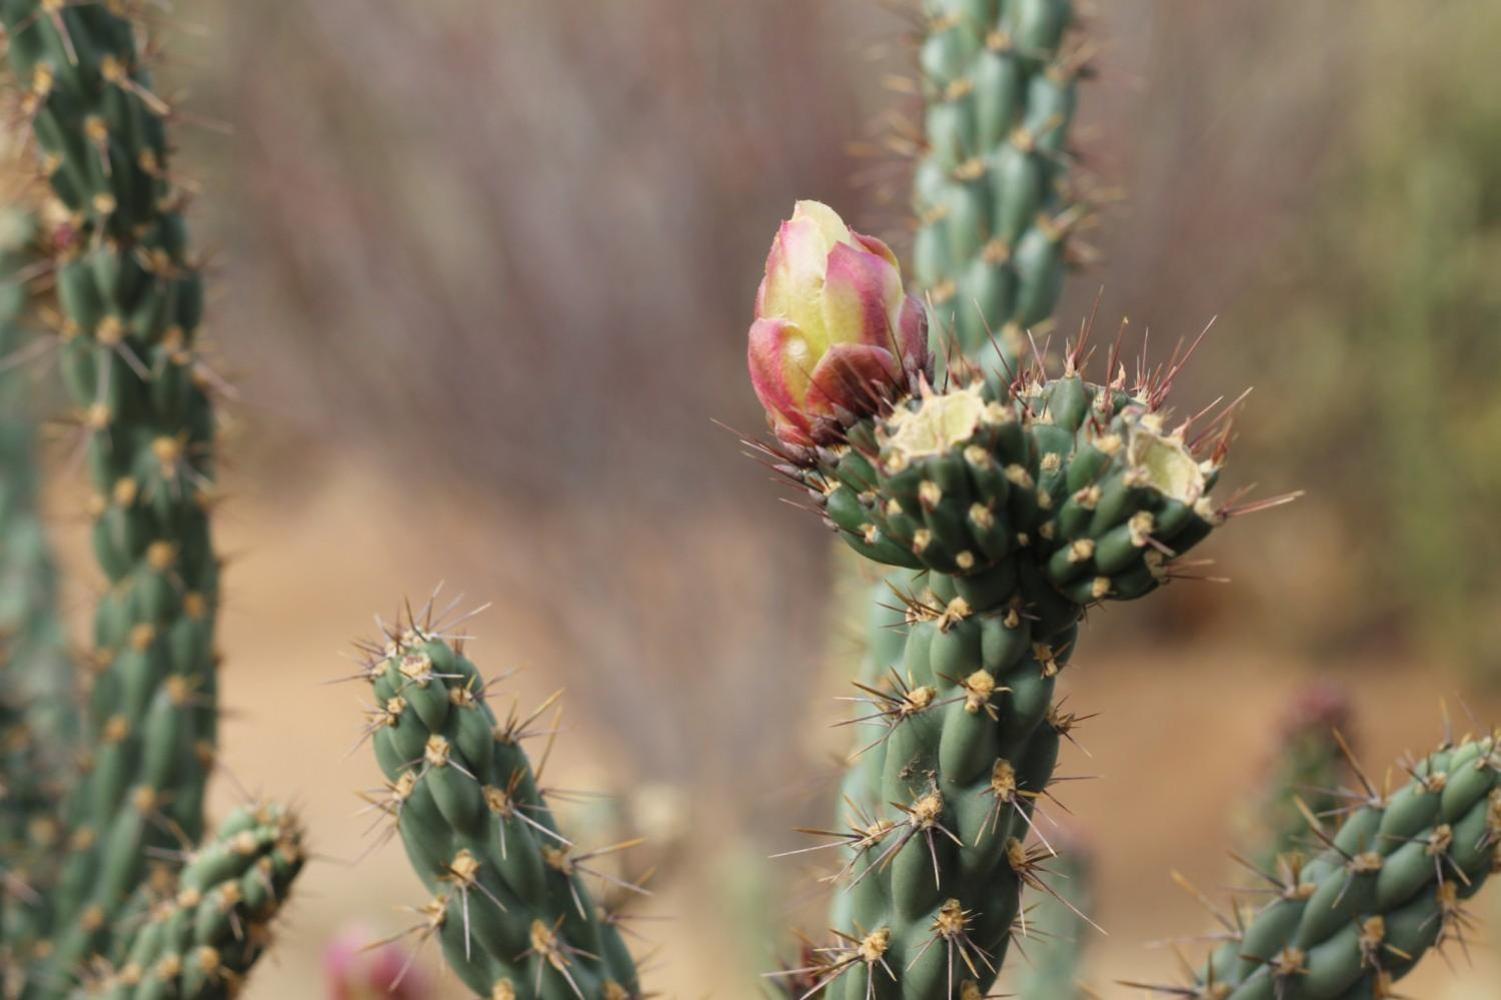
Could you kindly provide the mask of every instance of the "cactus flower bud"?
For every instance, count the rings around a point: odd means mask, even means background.
[[[905,293],[897,257],[881,240],[852,232],[832,209],[818,202],[799,201],[791,219],[783,223],[774,241],[756,300],[756,319],[749,332],[748,362],[753,386],[777,437],[789,445],[806,446],[837,438],[841,423],[876,411],[882,401],[907,392],[914,377],[928,369],[927,318],[921,302]]]
[[[434,994],[424,970],[413,965],[413,957],[397,944],[380,941],[362,928],[350,928],[341,933],[326,947],[323,958],[328,1000],[426,1000]]]

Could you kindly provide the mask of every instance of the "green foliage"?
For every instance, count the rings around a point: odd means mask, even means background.
[[[1501,124],[1501,70],[1488,43],[1501,29],[1501,12],[1492,5],[1457,5],[1435,10],[1385,4],[1387,12],[1370,23],[1370,58],[1358,66],[1360,101],[1344,134],[1349,150],[1320,181],[1315,208],[1283,250],[1243,326],[1257,325],[1257,366],[1276,365],[1281,406],[1257,430],[1258,453],[1287,467],[1275,474],[1318,484],[1317,493],[1350,528],[1339,549],[1361,598],[1338,620],[1320,608],[1319,631],[1406,633],[1435,654],[1458,658],[1491,677],[1501,676],[1501,620],[1491,612],[1501,598],[1501,537],[1491,526],[1501,499],[1501,398],[1494,376],[1501,368],[1501,285]]]
[[[212,839],[190,855],[181,871],[159,892],[148,885],[138,890],[119,925],[126,930],[116,941],[113,967],[89,985],[85,995],[103,1000],[144,1000],[169,997],[175,1000],[220,1000],[238,995],[245,976],[270,941],[270,928],[305,860],[301,827],[294,815],[277,805],[268,804],[239,809],[222,823]]]
[[[613,849],[581,851],[559,832],[522,745],[543,709],[524,720],[514,715],[500,725],[486,702],[486,686],[474,664],[442,636],[443,627],[412,620],[371,648],[365,676],[375,697],[370,728],[375,755],[389,783],[377,801],[393,818],[412,865],[434,897],[420,911],[422,922],[415,930],[422,937],[438,936],[449,965],[474,993],[499,1000],[624,999],[641,996],[635,967],[613,918],[596,907],[583,880],[593,860]]]
[[[780,456],[850,546],[870,559],[914,571],[911,590],[902,592],[904,649],[885,686],[861,685],[871,709],[864,721],[879,724],[880,772],[859,763],[861,778],[847,781],[849,830],[830,834],[845,850],[835,914],[840,942],[807,971],[836,999],[960,997],[988,989],[1004,959],[1024,887],[1045,888],[1051,849],[1043,840],[1027,847],[1034,806],[1050,785],[1059,747],[1075,721],[1052,701],[1056,678],[1073,654],[1080,618],[1087,605],[1142,596],[1170,577],[1172,564],[1225,518],[1208,500],[1224,451],[1210,434],[1197,457],[1179,434],[1165,433],[1160,411],[1172,373],[1162,373],[1133,390],[1088,384],[1075,371],[1083,346],[1071,351],[1066,374],[1055,379],[1031,368],[1015,383],[980,377],[898,404],[891,414],[854,423],[845,445]]]
[[[953,335],[960,350],[977,364],[998,368],[1024,354],[1025,332],[1051,317],[1062,286],[1067,236],[1082,214],[1068,190],[1067,136],[1076,101],[1076,84],[1084,63],[1065,44],[1074,17],[1072,0],[925,0],[926,33],[920,51],[926,147],[916,167],[913,208],[920,224],[913,252],[917,282],[935,304],[939,356],[943,357],[946,336]]]
[[[1483,886],[1501,859],[1501,753],[1495,735],[1445,744],[1425,759],[1402,765],[1411,779],[1389,795],[1363,779],[1337,829],[1319,824],[1312,831],[1325,848],[1309,861],[1292,854],[1265,876],[1276,897],[1253,915],[1224,922],[1226,938],[1196,977],[1191,995],[1226,1000],[1340,1000],[1392,996],[1392,984],[1409,972],[1432,947],[1463,936],[1467,918],[1461,904]]]

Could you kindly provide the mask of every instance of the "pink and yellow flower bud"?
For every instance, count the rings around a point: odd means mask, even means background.
[[[424,970],[414,965],[412,955],[395,943],[380,941],[362,928],[352,928],[341,933],[326,947],[323,958],[328,1000],[428,1000],[435,995]]]
[[[904,394],[929,362],[926,313],[920,301],[905,293],[897,258],[881,240],[853,232],[833,210],[819,202],[799,201],[791,219],[783,223],[773,244],[756,301],[756,319],[749,332],[748,362],[753,385],[777,437],[789,445],[806,446],[836,439],[845,421],[877,411],[883,401]]]

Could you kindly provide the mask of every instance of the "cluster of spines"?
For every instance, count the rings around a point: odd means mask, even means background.
[[[1068,837],[1057,860],[1052,863],[1054,877],[1051,884],[1056,896],[1045,895],[1025,911],[1027,930],[1025,958],[1016,977],[1016,992],[1020,1000],[1085,1000],[1093,995],[1084,984],[1085,966],[1088,945],[1094,932],[1089,915],[1094,911],[1095,875],[1092,855],[1076,838]]]
[[[914,209],[919,225],[914,251],[917,282],[939,311],[937,328],[953,329],[960,351],[988,367],[1002,356],[988,357],[990,337],[997,336],[1007,364],[1023,354],[1026,332],[1049,318],[1057,304],[1067,260],[1067,238],[1084,214],[1069,188],[1067,138],[1075,107],[1077,83],[1087,64],[1080,47],[1068,41],[1074,21],[1073,0],[924,0],[926,25],[920,53],[925,143],[914,177]]]
[[[278,805],[242,806],[220,825],[213,838],[188,856],[182,869],[158,890],[148,884],[139,889],[119,920],[123,934],[117,938],[111,963],[93,972],[85,995],[100,1000],[217,1000],[237,995],[247,973],[271,941],[271,928],[306,857],[301,826],[295,815]]]
[[[26,276],[37,268],[41,253],[36,219],[15,205],[0,206],[0,970],[15,968],[44,929],[36,902],[47,885],[59,834],[56,811],[67,773],[65,749],[77,726],[70,667],[57,608],[55,570],[38,507],[36,464],[37,428],[27,373],[17,362],[31,346]],[[0,971],[0,995],[5,995],[7,972]]]
[[[63,813],[69,839],[56,886],[45,899],[52,939],[38,946],[36,980],[63,983],[89,959],[110,951],[116,916],[146,875],[151,852],[203,836],[203,796],[216,745],[217,707],[214,638],[219,565],[211,544],[208,517],[212,496],[214,415],[194,345],[203,310],[203,285],[182,213],[188,198],[169,171],[168,105],[156,92],[145,62],[145,25],[135,5],[116,0],[74,4],[50,0],[0,0],[8,67],[22,95],[20,109],[61,221],[53,226],[51,279],[61,310],[57,328],[59,369],[79,416],[92,487],[93,549],[109,584],[95,618],[83,770]]]
[[[1275,869],[1258,873],[1274,899],[1257,910],[1218,914],[1222,942],[1186,986],[1152,986],[1163,994],[1207,1000],[1373,1000],[1397,996],[1393,985],[1416,966],[1428,950],[1452,941],[1464,943],[1470,919],[1463,906],[1501,866],[1501,746],[1496,732],[1481,738],[1446,739],[1429,757],[1400,763],[1407,779],[1394,790],[1377,786],[1351,761],[1358,785],[1341,795],[1345,803],[1332,823],[1306,813],[1310,837],[1321,846],[1316,856],[1284,855]]]
[[[474,993],[497,1000],[575,998],[579,1000],[628,1000],[641,995],[636,967],[623,940],[619,915],[602,912],[591,897],[584,876],[593,876],[636,893],[645,890],[592,866],[596,859],[630,844],[583,851],[560,832],[521,742],[542,732],[535,726],[548,705],[524,718],[514,713],[500,723],[487,704],[487,686],[457,641],[445,638],[453,623],[434,623],[432,603],[420,616],[408,613],[399,626],[385,628],[381,641],[360,646],[367,658],[362,674],[376,698],[367,731],[387,784],[370,798],[378,809],[391,818],[418,875],[433,895],[412,931],[422,939],[438,937],[448,964]]]

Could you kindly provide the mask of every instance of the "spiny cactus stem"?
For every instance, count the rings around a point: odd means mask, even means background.
[[[421,941],[438,938],[449,965],[469,988],[482,996],[548,999],[563,995],[626,1000],[640,995],[636,970],[621,937],[619,920],[596,907],[583,880],[586,876],[638,894],[646,890],[597,866],[597,860],[634,846],[635,840],[584,851],[560,833],[547,805],[547,791],[522,749],[522,741],[545,736],[549,750],[557,728],[537,724],[557,702],[556,694],[530,714],[513,709],[502,724],[486,704],[487,687],[457,641],[446,638],[453,624],[434,620],[431,601],[419,616],[410,612],[378,641],[359,645],[368,658],[362,674],[377,698],[366,729],[387,782],[371,801],[392,819],[415,869],[433,895],[411,932]]]

